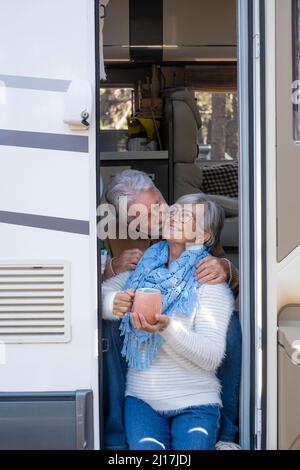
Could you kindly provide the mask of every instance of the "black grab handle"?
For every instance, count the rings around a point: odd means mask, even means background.
[[[103,15],[100,15],[100,19],[102,19],[106,18],[107,14],[106,7],[106,5],[102,4],[100,4],[100,9],[102,6],[103,10]]]

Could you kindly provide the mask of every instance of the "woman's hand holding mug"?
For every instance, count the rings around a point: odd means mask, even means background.
[[[131,315],[131,320],[133,324],[134,327],[139,330],[142,330],[149,333],[158,333],[163,331],[168,327],[170,320],[168,316],[166,315],[156,315],[157,323],[153,325],[148,322],[147,321],[143,315],[138,313],[132,312]]]
[[[131,312],[131,320],[134,327],[139,330],[142,330],[149,333],[154,333],[161,332],[166,329],[170,321],[169,317],[161,314],[162,304],[161,295],[160,291],[153,289],[149,289],[139,289],[135,292],[131,288],[124,291],[117,292],[114,298],[113,307],[113,315],[122,318],[129,312]]]
[[[162,299],[160,289],[142,288],[136,291],[133,306],[133,310],[131,314],[131,320],[134,327],[139,330],[142,330],[149,333],[154,333],[163,331],[169,325],[169,319],[166,315],[162,315]]]

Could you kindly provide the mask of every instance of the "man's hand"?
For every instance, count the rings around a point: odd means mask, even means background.
[[[129,270],[134,270],[139,261],[143,255],[142,251],[138,249],[128,249],[130,250],[125,250],[120,256],[113,259],[112,264],[113,269],[116,274],[121,274],[119,273],[125,272]]]
[[[230,271],[228,262],[225,259],[209,256],[200,261],[196,268],[195,278],[199,283],[213,285],[221,284],[228,281],[230,276]]]
[[[120,292],[117,292],[114,298],[113,307],[113,315],[119,317],[119,318],[123,318],[126,313],[130,312],[132,306],[135,293],[132,289],[128,289],[128,290]]]
[[[154,325],[149,324],[146,320],[143,315],[133,312],[131,314],[131,320],[133,325],[136,329],[144,331],[150,333],[156,333],[161,332],[166,329],[169,324],[170,320],[168,316],[164,315],[157,315],[157,323]]]

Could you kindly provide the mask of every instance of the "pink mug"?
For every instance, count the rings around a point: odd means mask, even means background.
[[[133,306],[133,312],[143,315],[148,323],[154,326],[158,321],[156,317],[157,315],[161,315],[162,311],[162,299],[160,290],[156,289],[148,288],[139,288],[135,293],[134,301]]]

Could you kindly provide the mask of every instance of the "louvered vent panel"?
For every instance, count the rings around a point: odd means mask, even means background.
[[[0,341],[15,343],[29,342],[33,343],[46,342],[65,342],[70,340],[70,331],[67,269],[66,264],[46,264],[36,265],[22,264],[16,265],[3,263],[0,267]]]

